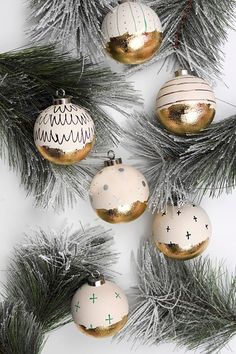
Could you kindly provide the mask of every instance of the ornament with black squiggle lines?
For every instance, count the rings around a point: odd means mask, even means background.
[[[66,165],[77,163],[85,158],[91,150],[95,141],[95,130],[94,123],[90,115],[81,107],[72,103],[71,102],[71,97],[63,97],[59,98],[57,96],[54,100],[52,105],[41,112],[35,123],[34,132],[34,138],[35,144],[41,155],[46,159],[55,164]]]

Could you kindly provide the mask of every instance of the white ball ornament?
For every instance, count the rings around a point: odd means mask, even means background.
[[[72,300],[71,308],[73,320],[79,329],[85,334],[100,338],[110,336],[112,336],[121,330],[128,320],[128,312],[129,310],[127,297],[121,289],[114,283],[110,281],[105,281],[103,276],[100,275],[96,277],[90,277],[87,283],[77,290]]]
[[[38,150],[43,157],[53,163],[63,165],[69,165],[77,163],[83,159],[88,155],[94,144],[95,140],[95,129],[93,121],[89,114],[81,107],[70,102],[72,97],[66,97],[63,89],[61,96],[57,91],[57,95],[53,101],[53,105],[41,112],[35,123],[34,130],[34,138],[35,144]]]
[[[159,48],[161,44],[163,35],[162,34],[162,27],[159,18],[155,12],[148,6],[139,2],[125,1],[117,6],[108,13],[103,21],[101,29],[107,53],[114,59],[125,64],[140,64],[152,58]]]
[[[109,159],[111,160],[105,161],[105,167],[95,175],[91,183],[89,195],[92,206],[100,218],[107,222],[112,223],[130,222],[139,217],[146,209],[149,196],[149,189],[148,184],[143,174],[133,167],[128,165],[123,164],[121,159],[115,159],[114,155]],[[115,154],[111,150],[109,154]]]
[[[178,70],[175,74],[176,77],[166,82],[161,88],[157,96],[156,109],[157,117],[164,127],[175,134],[181,135],[197,133],[209,126],[215,116],[216,104],[215,97],[212,89],[206,81],[199,77],[189,74],[187,70]]]
[[[174,259],[183,260],[191,259],[199,255],[207,248],[212,232],[211,223],[207,214],[200,206],[193,204],[180,207],[169,205],[165,213],[159,213],[155,216],[153,224],[153,239],[157,248],[166,256]]]

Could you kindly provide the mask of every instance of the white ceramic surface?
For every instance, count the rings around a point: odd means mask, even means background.
[[[153,236],[156,241],[167,244],[178,244],[182,248],[186,248],[191,247],[200,243],[211,237],[212,231],[210,219],[206,213],[201,207],[197,205],[192,204],[190,205],[186,205],[180,208],[176,207],[168,206],[166,213],[159,213],[155,216],[153,224]]]
[[[102,24],[102,33],[104,37],[105,42],[109,42],[111,38],[120,36],[126,33],[132,34],[157,31],[162,33],[162,27],[158,15],[149,7],[139,2],[124,2],[116,7],[106,15]]]
[[[82,149],[87,143],[91,143],[94,138],[95,129],[93,121],[89,114],[82,108],[74,104],[68,103],[69,104],[53,105],[41,112],[35,123],[34,132],[35,145],[40,146],[46,146],[50,148],[60,149],[65,152],[68,152]]]
[[[137,201],[144,202],[148,201],[149,193],[149,188],[146,180],[142,173],[133,167],[128,165],[118,164],[113,166],[105,167],[100,171],[96,174],[91,183],[89,195],[92,207],[96,210],[97,209],[112,209],[120,207],[131,204]]]
[[[123,319],[123,317],[127,315],[129,310],[128,305],[128,301],[126,296],[122,290],[114,283],[107,280],[104,285],[98,286],[91,286],[88,284],[84,284],[82,287],[78,289],[73,298],[71,306],[72,314],[73,319],[76,324],[85,326],[88,329],[99,327],[108,327],[113,324],[117,323]]]
[[[181,76],[178,76],[166,82],[161,88],[158,94],[157,99],[157,109],[167,108],[173,104],[178,103],[209,103],[212,108],[216,108],[215,97],[213,91],[209,84],[204,80],[198,77],[190,75],[185,75]]]

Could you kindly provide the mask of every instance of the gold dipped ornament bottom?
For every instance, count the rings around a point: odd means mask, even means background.
[[[147,202],[142,202],[138,201],[131,204],[121,207],[113,209],[97,209],[96,212],[99,217],[105,221],[111,223],[124,223],[132,221],[136,219],[141,215],[143,214],[147,206]]]
[[[156,246],[158,250],[164,254],[166,256],[173,259],[180,260],[189,260],[198,256],[205,251],[205,250],[208,246],[209,242],[209,238],[198,244],[194,245],[193,246],[184,248],[177,244],[167,244],[159,242],[158,243],[155,239],[154,241]]]
[[[163,35],[162,32],[152,31],[154,32],[147,32],[135,34],[131,34],[126,33],[121,36],[117,37],[110,38],[110,41],[106,45],[106,50],[111,57],[116,60],[124,64],[134,65],[143,63],[152,58],[159,48],[162,42]]]
[[[37,145],[36,146],[41,155],[47,160],[53,163],[60,165],[69,165],[77,163],[86,158],[86,157],[89,153],[93,147],[95,143],[95,139],[91,142],[86,144],[82,149],[78,150],[73,150],[69,152],[58,148],[51,148],[47,146],[43,146]]]
[[[77,325],[77,328],[83,333],[87,335],[92,336],[96,338],[103,338],[113,336],[119,332],[125,325],[128,320],[128,315],[127,315],[123,317],[122,320],[116,323],[106,327],[86,328],[85,326],[81,325]]]

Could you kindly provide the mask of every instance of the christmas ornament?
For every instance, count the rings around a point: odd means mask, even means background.
[[[102,34],[104,39],[106,51],[114,59],[125,64],[139,64],[151,59],[160,47],[162,40],[162,27],[159,18],[155,12],[148,6],[138,2],[127,1],[117,6],[106,15],[102,25]]]
[[[95,141],[94,128],[94,124],[92,119],[88,113],[81,107],[72,103],[71,102],[72,97],[65,96],[65,92],[63,89],[61,93],[57,91],[56,96],[53,101],[53,105],[41,112],[35,123],[34,132],[34,138],[36,146],[42,156],[51,162],[62,165],[68,165],[77,163],[85,158],[89,153],[93,146]]]
[[[215,115],[215,109],[216,105],[214,93],[208,83],[202,79],[196,76],[190,75],[187,70],[180,70],[175,73],[176,77],[166,82],[159,91],[157,99],[156,110],[159,121],[163,124],[166,129],[176,134],[182,135],[190,133],[197,133],[203,129],[210,125]]]
[[[185,260],[193,258],[202,253],[207,247],[212,232],[209,218],[205,211],[199,206],[193,204],[180,207],[169,205],[165,213],[158,213],[155,217],[153,225],[153,238],[157,248],[167,256],[174,259]]]
[[[72,317],[77,326],[82,332],[95,337],[103,337],[112,336],[121,330],[127,321],[128,317],[128,302],[126,296],[120,288],[114,283],[109,281],[105,281],[103,276],[99,275],[96,276],[92,275],[88,280],[88,282],[78,289],[73,298],[72,303]]]
[[[127,222],[132,221],[139,217],[145,210],[147,206],[147,202],[149,195],[149,188],[145,177],[136,169],[128,165],[124,165],[121,158],[116,159],[113,151],[109,151],[108,154],[109,160],[105,161],[105,167],[99,172],[95,176],[92,181],[89,194],[92,207],[97,213],[99,217],[108,222],[113,223]]]

